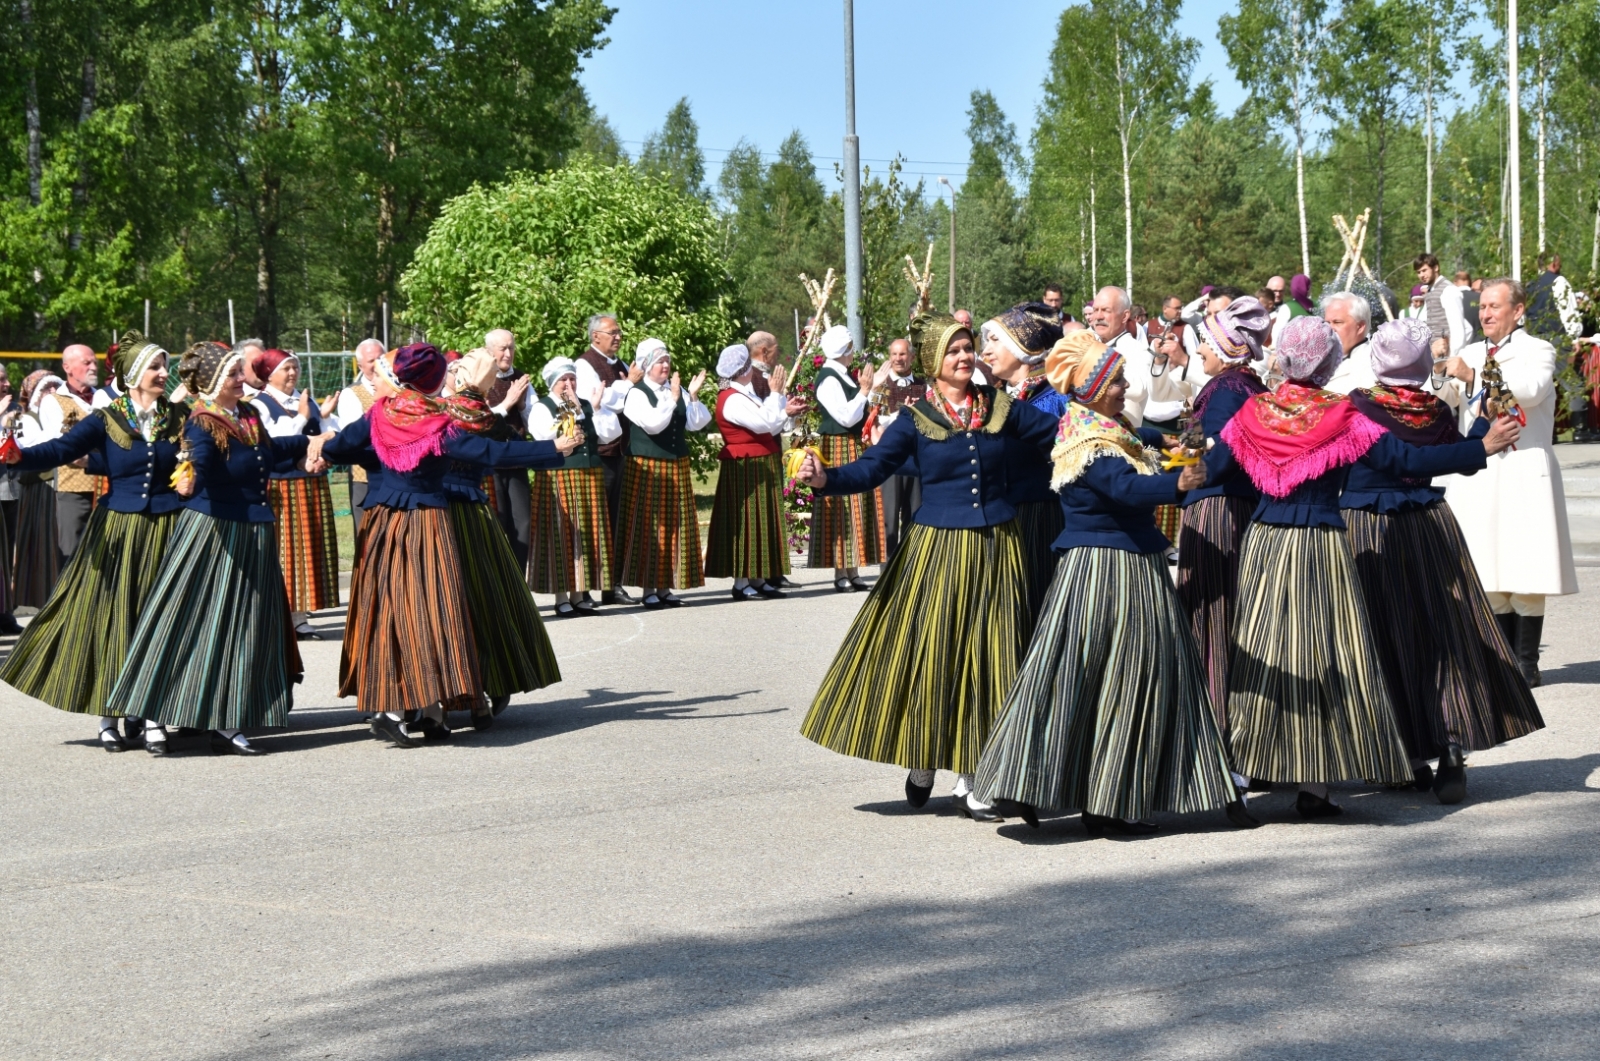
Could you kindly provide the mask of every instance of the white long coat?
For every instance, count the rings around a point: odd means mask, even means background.
[[[1504,381],[1517,399],[1527,418],[1515,449],[1489,457],[1487,468],[1472,476],[1443,476],[1435,484],[1446,487],[1446,498],[1461,527],[1484,588],[1491,592],[1537,595],[1564,595],[1578,592],[1560,466],[1552,450],[1557,396],[1554,383],[1555,351],[1550,344],[1518,328],[1496,353]],[[1439,389],[1439,396],[1458,411],[1463,435],[1470,429],[1479,412],[1480,401],[1468,401],[1481,387],[1480,376],[1488,348],[1483,341],[1463,347],[1459,355],[1474,371],[1471,386],[1450,378]]]

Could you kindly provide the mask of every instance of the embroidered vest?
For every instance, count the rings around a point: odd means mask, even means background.
[[[286,408],[266,390],[262,389],[253,400],[267,407],[267,416],[263,427],[283,419],[291,419],[298,414],[298,409],[291,410]],[[308,437],[322,434],[322,423],[319,407],[312,401],[306,423],[300,432]],[[312,477],[305,472],[296,470],[286,473],[273,472],[271,477],[275,479],[295,479]]]
[[[83,468],[64,465],[56,471],[56,488],[58,492],[85,493],[98,493],[96,479]],[[80,404],[70,395],[59,392],[51,396],[59,405],[63,413],[62,426],[62,435],[69,433],[73,427],[88,415]]]
[[[376,400],[375,390],[362,386],[358,383],[346,389],[354,393],[364,413],[370,410]],[[352,482],[368,483],[367,470],[357,465],[351,465],[350,472]]]
[[[503,378],[497,377],[486,398],[486,402],[491,408],[499,406],[505,399],[511,387],[516,381],[526,378],[526,373],[514,370],[511,376]],[[504,419],[518,438],[526,438],[526,423],[520,402],[508,410]]]
[[[860,394],[860,387],[847,372],[832,362],[826,362],[816,378],[818,386],[829,374],[840,383],[846,401],[852,401]],[[840,425],[819,402],[819,433],[825,435],[849,435],[860,438],[865,417],[852,426]]]
[[[566,457],[562,468],[592,468],[601,466],[598,436],[594,426],[594,416],[591,404],[586,400],[578,399],[584,418],[580,426],[586,436],[583,444]],[[561,406],[548,395],[539,399],[540,403],[558,420],[561,415]]]

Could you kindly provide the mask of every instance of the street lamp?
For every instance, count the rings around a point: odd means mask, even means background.
[[[860,172],[859,143],[855,123],[853,0],[843,0],[845,97],[844,176],[843,201],[844,211],[847,321],[856,350],[864,350],[864,328],[860,313],[863,281],[860,199]]]
[[[956,311],[956,282],[955,278],[956,260],[956,221],[955,194],[953,186],[946,177],[940,176],[937,182],[950,190],[951,197],[950,216],[950,229],[949,244],[950,254],[948,282],[948,310],[952,314]]]

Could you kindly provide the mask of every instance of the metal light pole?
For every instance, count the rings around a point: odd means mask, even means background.
[[[1520,134],[1518,54],[1518,11],[1517,0],[1507,0],[1507,46],[1509,121],[1509,149],[1508,160],[1510,192],[1510,276],[1520,282],[1521,254],[1520,215]]]
[[[953,314],[956,308],[956,198],[953,186],[946,177],[940,176],[937,181],[951,191],[949,251],[948,292],[948,311]]]
[[[861,228],[859,139],[856,134],[855,115],[853,20],[853,0],[843,0],[844,26],[845,117],[844,156],[844,205],[847,320],[855,348],[859,351],[864,350],[864,330],[860,312],[863,278]]]

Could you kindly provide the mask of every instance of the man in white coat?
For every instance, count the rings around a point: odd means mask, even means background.
[[[1486,340],[1468,345],[1436,367],[1432,388],[1458,412],[1464,434],[1481,410],[1485,359],[1492,356],[1526,420],[1516,447],[1489,458],[1487,468],[1473,476],[1443,476],[1447,499],[1460,524],[1485,591],[1532,687],[1540,684],[1538,663],[1546,596],[1576,593],[1577,587],[1560,466],[1552,451],[1556,402],[1554,347],[1518,326],[1526,305],[1522,284],[1506,277],[1486,281],[1481,292],[1480,319]]]
[[[1369,339],[1371,330],[1371,304],[1364,296],[1350,292],[1337,292],[1321,299],[1321,315],[1339,337],[1345,356],[1326,386],[1328,390],[1343,394],[1375,386],[1377,382],[1372,365]]]

